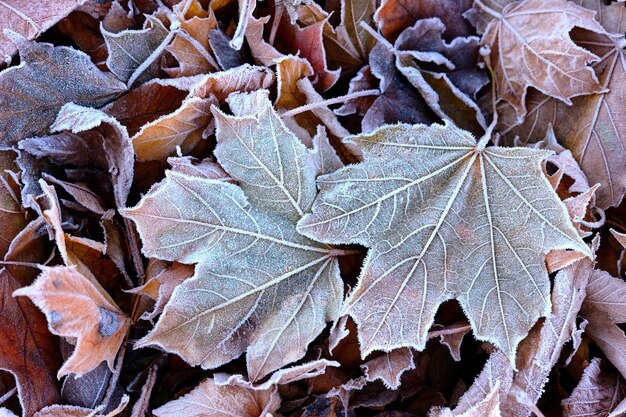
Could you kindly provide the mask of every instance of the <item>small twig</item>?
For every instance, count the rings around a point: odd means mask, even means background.
[[[471,330],[471,326],[469,324],[467,325],[463,325],[458,327],[454,327],[435,331],[428,332],[428,339],[434,338],[442,336],[454,334],[463,332]]]
[[[356,92],[342,96],[334,98],[311,103],[292,109],[286,112],[281,115],[283,117],[292,117],[296,115],[310,110],[335,104],[340,104],[352,99],[365,96],[379,95],[381,90],[375,89],[370,89]]]
[[[9,399],[16,393],[17,389],[17,387],[14,387],[0,397],[0,405],[1,405]]]
[[[17,266],[28,267],[37,269],[41,269],[44,265],[36,263],[27,262],[11,261],[0,261],[0,265],[8,265]]]

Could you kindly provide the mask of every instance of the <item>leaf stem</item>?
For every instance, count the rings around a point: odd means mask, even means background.
[[[0,405],[1,405],[9,399],[16,393],[17,389],[17,387],[14,387],[0,397]]]
[[[454,334],[463,332],[471,330],[471,326],[468,324],[464,325],[462,325],[457,327],[445,328],[441,330],[439,330],[428,332],[428,339],[434,338],[436,337]]]
[[[292,117],[296,115],[310,110],[335,104],[340,104],[353,99],[365,96],[380,95],[380,89],[371,89],[367,90],[359,91],[342,96],[330,99],[318,101],[294,108],[281,114],[282,117]]]

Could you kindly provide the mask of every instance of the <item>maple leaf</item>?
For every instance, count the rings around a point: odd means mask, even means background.
[[[191,363],[213,368],[234,359],[246,351],[249,377],[255,381],[286,364],[302,357],[308,344],[322,331],[326,322],[336,319],[343,293],[336,257],[341,251],[314,242],[298,234],[294,223],[311,205],[315,196],[315,164],[310,152],[284,125],[272,107],[265,90],[253,94],[231,94],[228,103],[235,116],[228,116],[214,109],[218,143],[215,153],[219,163],[242,187],[219,180],[213,180],[167,171],[165,181],[150,191],[135,208],[124,210],[124,215],[136,221],[143,243],[143,252],[150,257],[184,263],[197,263],[194,276],[177,287],[156,326],[137,346],[154,345],[179,354]]]
[[[549,285],[544,256],[550,249],[569,248],[589,255],[589,250],[576,233],[563,206],[542,173],[541,160],[547,156],[547,152],[521,148],[481,148],[470,134],[451,125],[398,125],[383,127],[368,135],[355,136],[348,139],[363,148],[365,161],[318,178],[319,194],[311,210],[298,224],[298,230],[305,235],[326,243],[359,243],[370,248],[357,286],[348,299],[345,310],[358,323],[362,357],[376,350],[388,351],[403,346],[423,350],[429,328],[439,305],[446,299],[457,298],[469,318],[476,338],[493,342],[514,362],[516,347],[538,318],[550,312]]]
[[[531,93],[528,98],[528,112],[522,124],[518,124],[508,108],[500,107],[499,111],[501,131],[508,143],[512,142],[515,136],[519,136],[521,143],[532,143],[542,139],[549,124],[554,127],[555,135],[565,147],[571,151],[592,184],[600,183],[602,187],[598,191],[598,207],[603,208],[620,205],[626,189],[626,138],[622,132],[626,127],[620,114],[625,95],[626,65],[624,47],[626,42],[623,34],[626,29],[626,10],[619,4],[607,5],[586,1],[581,3],[593,10],[597,10],[600,22],[610,34],[589,34],[574,37],[578,43],[601,57],[593,66],[602,87],[610,91],[602,94],[594,94],[573,99],[570,107],[555,99]]]
[[[94,66],[89,57],[82,52],[68,47],[55,47],[51,44],[30,42],[14,34],[9,33],[18,47],[22,64],[5,70],[0,73],[0,106],[3,110],[0,116],[0,149],[9,149],[23,138],[47,133],[47,129],[54,120],[60,108],[68,102],[90,106],[102,106],[125,91],[125,86],[111,75],[102,72]]]
[[[621,376],[613,370],[603,369],[601,358],[593,358],[590,364],[585,369],[581,380],[568,398],[562,401],[563,413],[564,417],[571,417],[587,415],[599,415],[616,416],[620,414],[611,411],[615,409],[619,402],[626,398],[626,384]]]
[[[158,417],[174,417],[183,414],[192,417],[222,417],[227,416],[250,417],[266,416],[277,411],[280,405],[280,397],[274,388],[266,390],[252,390],[235,386],[218,386],[213,379],[206,379],[189,393],[154,410],[153,414]]]
[[[31,40],[37,37],[73,11],[83,1],[77,0],[62,0],[49,3],[35,4],[27,0],[12,0],[14,1],[0,3],[0,22],[2,22],[2,29],[7,29],[15,32],[27,39]],[[6,63],[10,62],[17,49],[11,37],[4,33],[0,29],[0,59]]]
[[[595,73],[587,64],[598,60],[597,56],[587,50],[576,45],[569,36],[569,32],[576,27],[599,33],[606,32],[594,18],[593,12],[565,0],[527,0],[507,5],[501,12],[493,11],[486,6],[482,7],[493,19],[486,28],[481,42],[491,48],[490,60],[493,65],[497,99],[507,101],[515,110],[519,121],[526,115],[525,101],[528,87],[533,87],[544,94],[554,97],[569,105],[573,97],[606,91],[599,83]],[[541,30],[537,31],[537,18],[541,21]]]

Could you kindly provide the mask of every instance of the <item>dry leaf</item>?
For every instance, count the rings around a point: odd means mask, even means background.
[[[29,0],[12,0],[8,2],[3,1],[0,5],[0,22],[2,22],[1,28],[10,30],[30,40],[34,39],[72,12],[79,4],[84,3],[84,0],[61,0],[53,2],[34,3]],[[11,37],[4,33],[0,29],[0,59],[6,63],[10,62],[12,56],[18,51]]]
[[[626,358],[623,353],[626,349],[626,336],[623,330],[617,325],[626,322],[626,283],[621,279],[613,277],[605,271],[595,270],[590,275],[586,298],[580,314],[589,321],[585,331],[589,336],[602,350],[606,356],[626,379]]]
[[[414,368],[413,352],[408,348],[400,348],[384,354],[365,363],[362,367],[367,381],[373,382],[377,379],[381,380],[389,389],[397,389],[400,385],[400,378],[404,372]]]
[[[49,127],[54,121],[60,108],[69,102],[90,106],[102,106],[125,91],[125,86],[109,74],[103,73],[94,66],[87,55],[77,50],[67,47],[55,47],[51,44],[30,42],[14,34],[10,35],[19,48],[22,64],[16,67],[12,67],[0,73],[0,106],[3,110],[0,116],[0,149],[8,149],[17,144],[20,139],[47,133]]]
[[[593,66],[602,87],[609,90],[603,94],[595,94],[573,99],[573,106],[567,106],[557,100],[530,93],[528,100],[528,113],[523,124],[518,126],[510,111],[502,108],[500,112],[501,124],[507,126],[503,131],[510,142],[515,136],[519,136],[522,143],[532,143],[543,138],[550,122],[554,128],[556,137],[564,147],[568,148],[583,169],[591,184],[600,183],[601,187],[598,193],[598,207],[603,208],[620,205],[626,190],[626,139],[622,133],[626,127],[621,116],[621,109],[625,99],[626,63],[624,53],[624,32],[626,28],[626,11],[621,4],[604,5],[594,1],[587,0],[578,2],[597,11],[600,21],[610,34],[590,34],[580,35],[575,38],[579,44],[601,57]]]
[[[418,20],[427,18],[436,17],[442,21],[446,28],[446,32],[445,36],[446,40],[451,40],[457,37],[469,36],[472,32],[471,27],[462,15],[473,3],[469,0],[383,0],[376,11],[375,18],[384,36],[393,42],[401,32],[408,27],[412,26]]]
[[[321,192],[312,209],[298,224],[298,230],[308,236],[329,243],[359,243],[370,248],[358,285],[349,298],[345,310],[358,323],[362,357],[376,350],[388,351],[403,346],[423,350],[437,307],[446,299],[457,298],[470,320],[476,339],[490,341],[503,350],[513,364],[517,346],[539,317],[547,315],[550,309],[548,276],[545,266],[545,255],[550,249],[569,248],[589,255],[590,251],[577,235],[564,208],[541,171],[541,162],[546,152],[521,148],[477,148],[476,141],[470,134],[451,125],[399,125],[381,128],[369,135],[354,136],[350,140],[363,148],[365,162],[347,167],[317,179]]]
[[[154,330],[138,343],[138,347],[152,344],[180,354],[189,362],[211,369],[231,360],[246,352],[250,380],[256,381],[272,371],[303,356],[309,343],[321,332],[326,322],[336,318],[343,295],[336,258],[342,251],[314,243],[296,233],[293,222],[310,207],[315,196],[315,167],[310,152],[283,125],[264,92],[230,96],[229,105],[236,116],[228,116],[216,110],[218,146],[216,150],[218,161],[231,176],[241,184],[241,188],[225,182],[167,172],[166,180],[145,196],[137,207],[126,210],[125,214],[136,222],[144,244],[143,251],[148,256],[166,260],[197,264],[194,277],[178,286]],[[178,206],[179,199],[184,198],[184,205]]]
[[[219,386],[211,379],[206,379],[190,392],[181,397],[166,404],[153,411],[154,415],[158,417],[177,417],[182,413],[190,417],[225,417],[229,416],[246,417],[261,417],[268,416],[277,411],[280,405],[280,398],[274,388],[262,391],[254,390],[233,386]]]
[[[13,296],[27,296],[45,313],[52,333],[62,336],[76,338],[77,342],[76,347],[72,355],[58,371],[58,377],[73,373],[80,376],[93,369],[102,361],[106,361],[112,370],[113,362],[128,329],[130,323],[128,319],[116,305],[112,304],[74,267],[51,267],[45,269],[31,286],[19,289],[13,292]]]
[[[150,57],[158,52],[159,48],[168,39],[168,31],[157,18],[148,18],[142,30],[124,30],[118,33],[111,33],[101,26],[101,31],[106,43],[108,51],[107,66],[111,72],[123,82],[128,82],[131,86],[136,80],[140,83],[156,77],[159,68],[154,68],[153,62],[156,62],[156,57]]]
[[[203,138],[203,132],[211,119],[210,106],[218,103],[214,96],[205,99],[197,97],[192,97],[185,100],[179,109],[143,126],[139,132],[131,139],[138,161],[158,160],[164,161],[170,156],[176,154],[178,148],[185,154],[189,153]]]
[[[569,105],[573,97],[606,91],[599,83],[593,69],[586,64],[597,61],[598,57],[585,49],[578,46],[570,39],[569,32],[576,27],[599,33],[606,33],[601,25],[593,19],[594,13],[565,0],[526,0],[507,5],[501,12],[486,10],[493,18],[483,35],[482,42],[491,48],[490,59],[494,66],[494,74],[498,100],[506,100],[514,108],[519,121],[526,115],[525,101],[528,87],[532,87],[547,95],[557,98]],[[536,29],[539,20],[541,31]]]
[[[568,398],[562,401],[563,411],[564,417],[612,415],[611,412],[626,396],[626,383],[623,378],[617,372],[605,369],[602,369],[600,358],[594,358],[586,369],[580,382],[576,387]]]

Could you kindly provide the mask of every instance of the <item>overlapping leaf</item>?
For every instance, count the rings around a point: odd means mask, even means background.
[[[363,148],[366,162],[348,167],[317,179],[321,192],[311,210],[298,224],[298,231],[323,242],[364,244],[370,248],[358,285],[347,300],[346,311],[358,323],[362,357],[375,350],[389,350],[404,346],[424,349],[427,333],[439,305],[447,299],[458,299],[469,318],[476,338],[492,341],[514,361],[517,346],[537,319],[550,311],[549,284],[544,255],[551,249],[568,248],[590,254],[570,223],[567,213],[541,172],[540,162],[547,154],[542,151],[519,148],[478,148],[472,135],[450,125],[414,126],[400,125],[380,129],[368,135],[355,136],[350,139]]]
[[[145,196],[137,207],[124,212],[136,222],[144,244],[143,250],[146,255],[162,259],[197,264],[194,277],[177,287],[154,330],[138,344],[153,344],[179,354],[191,363],[214,368],[246,352],[250,379],[256,380],[276,369],[303,356],[310,341],[322,331],[326,321],[336,319],[343,292],[336,258],[337,250],[314,242],[298,234],[293,222],[310,207],[315,196],[315,167],[309,150],[283,125],[264,92],[248,95],[242,94],[231,96],[229,103],[235,117],[216,111],[218,147],[216,153],[218,160],[230,175],[240,183],[241,188],[229,183],[168,172],[166,180]]]

